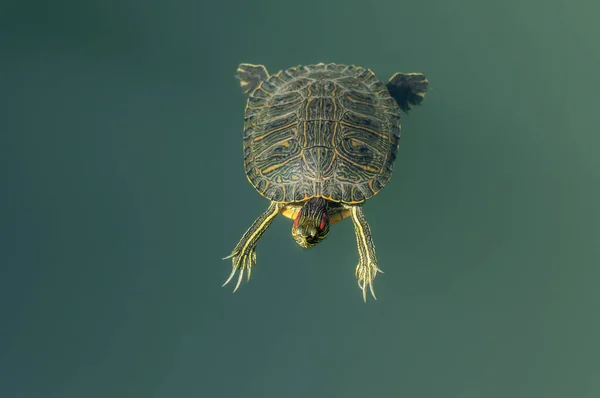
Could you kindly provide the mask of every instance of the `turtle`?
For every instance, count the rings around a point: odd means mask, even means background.
[[[243,134],[243,150],[245,174],[252,186],[264,197],[270,201],[268,208],[253,223],[226,259],[232,259],[232,272],[223,285],[227,285],[238,272],[237,283],[233,291],[237,291],[245,271],[249,281],[252,268],[256,263],[256,246],[274,219],[280,214],[292,220],[292,237],[301,248],[313,247],[326,238],[332,225],[346,218],[352,218],[355,232],[359,258],[355,274],[365,302],[367,285],[374,299],[373,279],[380,271],[370,228],[363,210],[365,201],[377,194],[390,180],[397,152],[401,129],[401,111],[408,112],[413,106],[421,103],[428,88],[428,81],[423,73],[396,73],[385,83],[379,80],[371,70],[359,66],[328,63],[295,66],[270,75],[264,65],[241,63],[236,74],[243,92],[247,96]]]

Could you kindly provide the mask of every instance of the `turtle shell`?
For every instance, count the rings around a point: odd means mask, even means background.
[[[287,203],[302,202],[314,197],[322,197],[331,201],[352,204],[360,203],[378,193],[390,180],[400,135],[400,108],[389,93],[386,84],[377,79],[371,70],[358,67],[335,64],[317,64],[286,69],[270,76],[249,96],[246,107],[243,145],[245,171],[250,182],[262,195],[273,201]]]

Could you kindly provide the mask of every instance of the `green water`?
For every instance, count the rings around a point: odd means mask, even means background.
[[[600,289],[600,177],[598,3],[590,1],[394,1],[214,2],[123,2],[7,3],[0,12],[2,130],[0,141],[0,398],[258,397],[593,398],[600,396]],[[277,218],[258,246],[258,265],[236,294],[220,286],[230,273],[230,263],[219,260],[228,254],[246,228],[269,204],[245,181],[241,148],[244,98],[233,75],[239,62],[263,64],[272,72],[295,65],[330,61],[369,67],[384,81],[397,71],[426,73],[431,88],[423,105],[404,118],[400,150],[391,184],[365,205],[383,273],[374,281],[378,300],[364,303],[354,277],[357,254],[351,221],[334,225],[327,239],[315,249],[301,250],[290,237],[290,220]]]

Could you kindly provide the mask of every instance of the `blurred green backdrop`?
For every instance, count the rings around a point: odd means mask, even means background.
[[[599,135],[600,5],[590,0],[424,1],[309,1],[300,2],[100,1],[8,2],[0,7],[0,86],[2,121],[0,136],[0,398],[262,397],[593,398],[600,396],[600,320]],[[383,271],[375,283],[379,300],[364,304],[353,276],[357,257],[351,222],[335,225],[326,242],[311,250],[300,250],[290,237],[290,220],[277,219],[258,246],[258,266],[236,294],[220,286],[230,272],[230,263],[221,260],[267,203],[245,180],[241,149],[244,98],[233,75],[239,62],[262,63],[272,72],[295,65],[325,62],[355,64],[370,68],[384,81],[396,71],[426,72],[431,86],[426,102],[406,117],[392,184],[365,205]]]

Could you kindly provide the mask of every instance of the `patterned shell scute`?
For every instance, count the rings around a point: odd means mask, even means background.
[[[334,64],[319,64],[287,69],[271,76],[249,97],[245,113],[244,150],[246,175],[255,188],[268,199],[279,202],[300,202],[312,197],[322,197],[336,202],[351,203],[360,203],[379,192],[390,179],[400,136],[400,109],[388,92],[385,84],[377,79],[371,71],[359,67]]]

